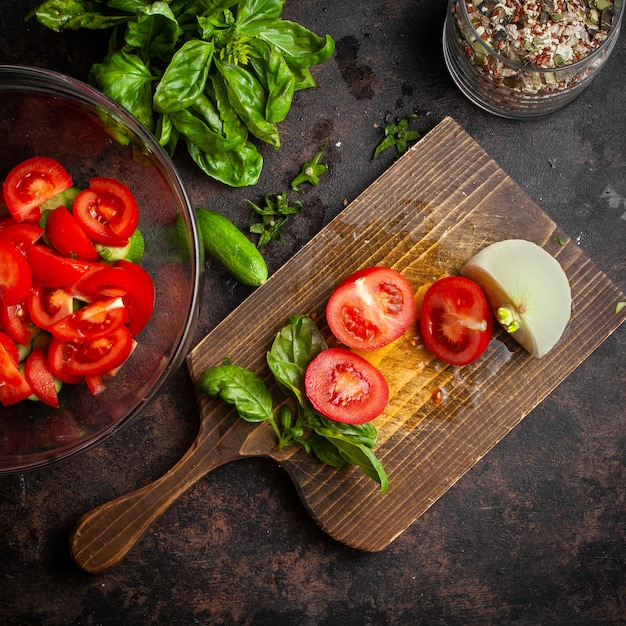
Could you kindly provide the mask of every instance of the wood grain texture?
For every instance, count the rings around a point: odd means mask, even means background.
[[[360,267],[375,265],[391,266],[404,274],[415,288],[448,273],[457,273],[465,260],[489,243],[508,238],[524,238],[542,246],[558,259],[568,276],[572,290],[574,314],[561,342],[542,360],[530,356],[502,331],[497,331],[483,359],[465,368],[444,367],[414,346],[409,333],[376,359],[393,392],[388,408],[377,421],[380,437],[376,451],[389,476],[389,493],[381,495],[376,484],[356,469],[333,470],[300,451],[282,460],[309,512],[327,533],[350,546],[369,551],[381,550],[420,516],[568,376],[626,317],[615,313],[615,304],[625,297],[580,249],[452,119],[447,118],[430,132],[219,325],[189,354],[187,362],[193,379],[228,355],[235,363],[256,370],[270,380],[264,358],[274,336],[289,315],[299,313],[315,314],[323,332],[327,332],[323,318],[325,302],[338,281]],[[200,403],[203,420],[217,420],[223,426],[238,418],[217,399],[202,397]],[[245,446],[241,454],[261,454],[268,440],[264,437],[262,446]],[[445,400],[437,406],[430,398],[435,388],[443,390]]]

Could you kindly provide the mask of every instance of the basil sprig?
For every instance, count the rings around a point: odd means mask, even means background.
[[[224,401],[233,404],[242,418],[251,422],[269,421],[277,437],[277,449],[298,444],[307,451],[315,454],[319,460],[330,466],[339,468],[348,465],[357,465],[368,476],[380,484],[382,494],[388,489],[388,480],[385,470],[373,451],[377,438],[377,428],[370,422],[358,425],[338,423],[328,419],[313,408],[304,392],[304,375],[309,362],[320,352],[326,348],[326,343],[310,316],[295,315],[288,318],[285,325],[278,333],[267,356],[267,363],[279,387],[288,399],[276,408],[269,390],[261,376],[242,367],[228,363],[207,369],[200,377],[198,383],[200,390],[209,395],[219,395]]]
[[[171,155],[179,143],[184,143],[193,160],[209,176],[230,186],[239,187],[257,184],[264,160],[249,136],[279,148],[280,140],[276,124],[284,119],[298,90],[315,87],[309,68],[328,60],[334,51],[334,40],[328,35],[321,37],[300,25],[281,18],[284,0],[46,0],[27,15],[54,31],[85,29],[112,29],[107,56],[90,69],[89,81],[128,110],[152,132]]]

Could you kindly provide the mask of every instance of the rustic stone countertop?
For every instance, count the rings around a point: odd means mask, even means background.
[[[133,423],[97,448],[45,470],[0,476],[0,622],[9,625],[226,624],[323,626],[496,624],[535,625],[626,625],[626,328],[620,327],[496,447],[386,549],[375,553],[358,552],[328,537],[308,515],[286,473],[271,460],[250,459],[220,467],[192,487],[153,526],[120,565],[99,577],[83,573],[68,556],[68,537],[77,520],[90,509],[162,476],[182,455],[194,438],[200,420],[189,375],[184,365]],[[283,15],[337,41],[333,59],[313,69],[318,88],[298,93],[287,119],[279,125],[283,144],[279,151],[262,147],[266,164],[257,187],[235,190],[207,180],[182,152],[173,156],[194,205],[217,208],[243,227],[249,215],[244,201],[285,189],[302,164],[328,139],[326,161],[330,167],[321,184],[301,196],[305,208],[284,230],[284,241],[264,248],[270,271],[276,270],[395,161],[391,150],[371,159],[386,122],[416,112],[415,128],[426,131],[448,115],[455,119],[622,290],[626,292],[626,118],[624,108],[626,77],[626,40],[623,33],[610,60],[588,90],[565,109],[537,121],[507,121],[479,110],[456,89],[445,67],[440,44],[446,3],[433,0],[363,0],[359,1],[287,0]],[[42,66],[86,81],[88,68],[106,53],[106,34],[82,31],[56,34],[23,17],[38,3],[33,0],[2,0],[0,7],[0,63]],[[208,261],[196,343],[251,293]]]

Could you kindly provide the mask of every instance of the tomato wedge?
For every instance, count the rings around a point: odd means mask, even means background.
[[[68,341],[91,341],[106,336],[123,324],[127,323],[129,318],[128,311],[121,296],[112,298],[102,298],[82,307],[77,311],[55,322],[49,329],[53,336]]]
[[[155,294],[153,282],[149,274],[142,268],[130,262],[119,261],[114,267],[106,267],[98,272],[94,272],[80,281],[80,290],[89,300],[105,296],[115,296],[122,295],[124,302],[128,309],[129,315],[128,326],[134,338],[143,329],[151,317],[154,307]]]
[[[490,341],[493,328],[493,318],[489,304],[482,290],[474,281],[460,276],[450,276],[438,280],[429,287],[424,296],[420,318],[420,330],[425,345],[435,356],[452,365],[462,366],[471,363],[482,355]]]
[[[305,374],[305,392],[314,408],[330,419],[342,423],[358,424],[370,421],[379,415],[384,409],[387,403],[389,393],[387,384],[380,371],[362,357],[344,348],[329,348],[319,353],[310,363]]]
[[[27,301],[27,307],[29,315],[35,325],[45,330],[49,330],[52,326],[67,316],[73,314],[73,296],[62,288],[53,288],[44,286],[40,284],[34,284]]]
[[[90,341],[80,342],[66,341],[53,337],[50,342],[48,349],[48,357],[52,373],[63,382],[75,382],[76,378],[101,375],[121,365],[131,354],[134,342],[128,328],[122,325],[107,335]]]
[[[17,348],[9,336],[0,332],[0,403],[5,406],[17,403],[31,395],[32,389],[18,367],[18,358]]]
[[[82,259],[90,261],[97,261],[101,258],[98,252],[80,224],[65,206],[59,206],[48,214],[46,221],[46,233],[51,244],[59,253],[65,257]]]
[[[34,282],[50,287],[59,287],[68,285],[77,281],[90,266],[89,261],[65,257],[43,244],[35,244],[29,249],[28,259],[33,276]]]
[[[340,342],[351,348],[367,351],[380,348],[401,336],[408,328],[414,318],[415,306],[412,288],[404,276],[392,269],[384,267],[371,267],[357,271],[341,282],[329,298],[326,309],[326,318],[331,331]]]
[[[6,305],[17,304],[23,301],[27,297],[31,287],[33,278],[31,268],[25,256],[15,244],[8,241],[0,240],[0,300]]]
[[[114,179],[97,177],[89,180],[89,189],[84,190],[75,198],[73,206],[73,214],[83,228],[88,237],[94,242],[109,246],[122,247],[127,245],[128,241],[138,224],[138,208],[134,197],[130,189],[122,183]]]
[[[5,180],[3,186],[4,201],[16,222],[30,221],[35,223],[40,217],[39,206],[57,194],[72,186],[72,177],[59,162],[51,158],[45,157],[33,157],[20,163],[10,171]]]
[[[0,328],[17,343],[25,346],[29,345],[32,340],[36,328],[31,319],[25,302],[11,305],[6,305],[0,302]]]
[[[45,350],[41,347],[36,347],[28,356],[24,365],[24,374],[27,381],[38,399],[48,405],[58,408],[59,403],[55,380],[54,376],[50,368]]]
[[[27,254],[30,247],[33,244],[43,235],[44,231],[39,225],[24,223],[18,224],[11,220],[12,224],[0,228],[0,240],[9,241],[17,246],[23,253]]]

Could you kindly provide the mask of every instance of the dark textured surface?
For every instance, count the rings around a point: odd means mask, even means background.
[[[103,446],[44,471],[0,477],[0,622],[7,624],[299,624],[303,625],[422,624],[626,624],[626,393],[626,333],[623,326],[433,507],[384,551],[372,554],[357,552],[329,539],[307,515],[285,473],[270,461],[245,460],[219,468],[193,487],[154,526],[120,566],[97,578],[81,573],[69,559],[66,541],[79,516],[97,505],[157,478],[179,459],[196,434],[198,414],[188,373],[182,368],[140,418]],[[265,193],[283,191],[300,167],[328,137],[328,174],[301,198],[306,209],[284,231],[286,243],[266,248],[270,271],[277,268],[393,163],[392,151],[370,160],[386,121],[416,111],[424,117],[416,124],[426,130],[449,114],[507,171],[622,289],[626,288],[626,131],[623,110],[626,75],[626,41],[623,34],[611,59],[589,90],[563,111],[530,123],[498,119],[476,109],[458,93],[444,67],[440,43],[445,3],[422,0],[339,2],[287,0],[285,16],[336,38],[335,58],[313,71],[319,88],[299,93],[287,119],[280,126],[283,147],[277,152],[264,147],[265,167],[257,188],[227,189],[205,179],[181,152],[175,158],[194,204],[218,208],[243,227],[249,215],[243,199],[260,200]],[[80,32],[56,35],[22,19],[36,1],[2,0],[0,7],[0,63],[35,64],[85,79],[89,66],[106,52],[106,36]],[[198,341],[250,293],[208,264]]]

